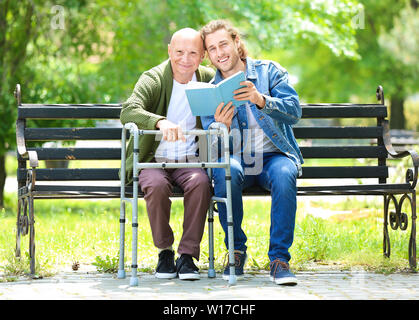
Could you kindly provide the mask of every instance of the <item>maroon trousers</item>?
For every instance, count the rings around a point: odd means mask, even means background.
[[[198,260],[200,252],[200,243],[202,239],[205,224],[205,220],[211,197],[211,192],[209,179],[204,169],[196,168],[162,169],[141,169],[139,176],[139,185],[145,196],[146,206],[152,232],[153,241],[155,246],[160,249],[169,247],[173,244],[174,240],[173,232],[169,224],[170,219],[171,201],[169,198],[172,194],[172,188],[173,184],[177,184],[184,192],[184,213],[183,232],[178,249],[178,254],[188,254],[194,257]]]

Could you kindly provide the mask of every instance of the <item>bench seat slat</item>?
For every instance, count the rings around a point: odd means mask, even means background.
[[[376,184],[354,185],[312,186],[298,186],[298,195],[314,196],[317,195],[363,195],[367,194],[372,195],[397,194],[402,194],[410,190],[410,185],[406,183],[402,184]],[[85,198],[119,198],[120,194],[120,190],[119,186],[87,186],[83,185],[79,186],[69,185],[37,185],[34,192],[35,198],[42,199],[46,199]],[[250,189],[243,190],[244,196],[265,196],[270,195],[270,192],[256,185]],[[179,197],[183,196],[183,190],[179,187],[174,185],[173,192],[173,197]],[[126,197],[132,197],[132,186],[126,186]],[[139,196],[143,198],[144,194],[139,189]]]
[[[101,198],[120,198],[120,186],[109,186],[87,185],[36,185],[34,192],[35,197],[40,198]],[[172,190],[172,197],[181,197],[184,195],[182,189],[177,185],[175,185]],[[132,197],[133,193],[133,189],[131,184],[131,186],[126,186],[125,191],[125,197]],[[139,196],[143,198],[144,194],[140,188],[139,190]]]
[[[406,183],[390,184],[362,184],[346,185],[312,186],[298,186],[298,190],[302,192],[310,192],[333,191],[340,191],[359,192],[372,190],[379,191],[403,191],[410,190],[411,188],[410,184]]]
[[[101,168],[75,169],[53,168],[55,169],[36,169],[36,181],[85,181],[94,180],[103,181],[107,180],[114,181],[119,181],[119,168]],[[303,172],[302,179],[335,178],[388,178],[388,166],[371,166],[331,167],[323,166],[321,167],[303,167]],[[26,173],[27,169],[18,169],[17,174],[17,178],[22,181],[26,179]]]
[[[100,194],[101,193],[108,193],[120,194],[120,186],[109,186],[87,185],[37,185],[35,189],[37,194],[70,193],[89,194],[96,193]],[[179,186],[175,185],[171,191],[176,195],[183,195],[183,191]],[[125,189],[126,194],[132,195],[133,191],[132,185],[130,186],[126,186],[126,191]],[[144,195],[140,188],[139,190],[139,194]]]
[[[344,195],[363,194],[361,195],[369,194],[380,195],[392,193],[395,194],[402,194],[411,189],[411,185],[407,183],[402,184],[365,184],[361,185],[357,184],[351,185],[346,185],[304,186],[298,186],[298,195]],[[247,196],[263,196],[271,194],[260,186],[252,186],[252,187],[243,191],[243,194]]]

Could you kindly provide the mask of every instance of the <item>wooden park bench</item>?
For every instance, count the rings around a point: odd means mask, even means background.
[[[393,229],[407,230],[410,226],[410,238],[408,248],[408,258],[411,269],[416,269],[416,185],[418,177],[419,158],[416,152],[406,150],[396,152],[390,142],[388,115],[388,109],[384,102],[383,89],[379,86],[376,93],[378,104],[344,104],[340,103],[316,104],[302,104],[302,119],[299,125],[294,128],[295,136],[300,141],[311,141],[311,145],[302,143],[301,151],[306,162],[303,166],[303,174],[298,180],[298,196],[367,195],[382,196],[384,200],[383,249],[385,256],[390,257],[390,241],[388,225]],[[21,237],[29,233],[29,253],[31,260],[31,273],[35,274],[35,219],[34,200],[43,199],[55,199],[120,198],[119,168],[39,168],[39,160],[57,161],[62,160],[91,160],[95,162],[121,159],[121,148],[97,146],[95,140],[112,140],[121,141],[121,128],[115,127],[38,127],[30,126],[28,120],[41,119],[67,121],[77,119],[104,120],[119,119],[121,104],[40,104],[22,103],[20,88],[17,84],[15,92],[18,108],[16,125],[17,153],[18,206],[17,219],[16,256],[20,256],[20,247]],[[412,169],[408,169],[402,183],[390,183],[388,157],[395,158],[410,157]],[[28,147],[30,142],[63,141],[86,141],[93,141],[88,147]],[[371,125],[337,125],[335,121],[354,117],[362,123],[368,120]],[[264,196],[270,194],[258,187],[244,191],[245,196]],[[370,159],[361,165],[345,165],[346,159]],[[333,163],[326,166],[313,165],[313,159],[330,159]],[[410,216],[402,210],[402,206],[407,201],[411,211]],[[125,196],[132,195],[132,186],[126,186]],[[183,191],[175,187],[174,196],[181,197]],[[304,185],[304,181],[310,181],[310,185]],[[349,184],[347,178],[355,182]],[[371,145],[371,138],[376,142]],[[337,178],[337,183],[330,185]]]

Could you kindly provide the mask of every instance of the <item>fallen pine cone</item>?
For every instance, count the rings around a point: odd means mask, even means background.
[[[79,269],[80,265],[81,264],[77,261],[74,261],[72,265],[72,270],[77,271]]]

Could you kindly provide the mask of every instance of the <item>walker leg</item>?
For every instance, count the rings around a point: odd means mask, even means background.
[[[214,203],[211,199],[211,201],[208,214],[208,221],[209,241],[209,261],[208,278],[215,278],[216,276],[215,270],[214,267],[214,233],[213,226],[214,228],[213,222],[214,218],[213,213],[213,209]]]
[[[125,233],[125,203],[122,199],[121,201],[120,210],[120,237],[119,258],[119,265],[117,277],[119,279],[125,279],[126,275],[125,276],[124,263],[124,253]]]
[[[133,213],[132,215],[133,217],[132,228],[132,271],[130,281],[130,285],[133,286],[138,286],[137,267],[138,269],[137,262],[137,234],[138,230],[137,213],[137,202],[135,197],[132,205],[133,209]]]
[[[235,285],[237,280],[236,277],[235,272],[235,268],[234,245],[234,241],[233,218],[232,211],[231,188],[231,183],[230,179],[227,178],[226,184],[227,190],[227,201],[226,205],[227,211],[228,238],[229,263],[229,284],[231,285]]]

